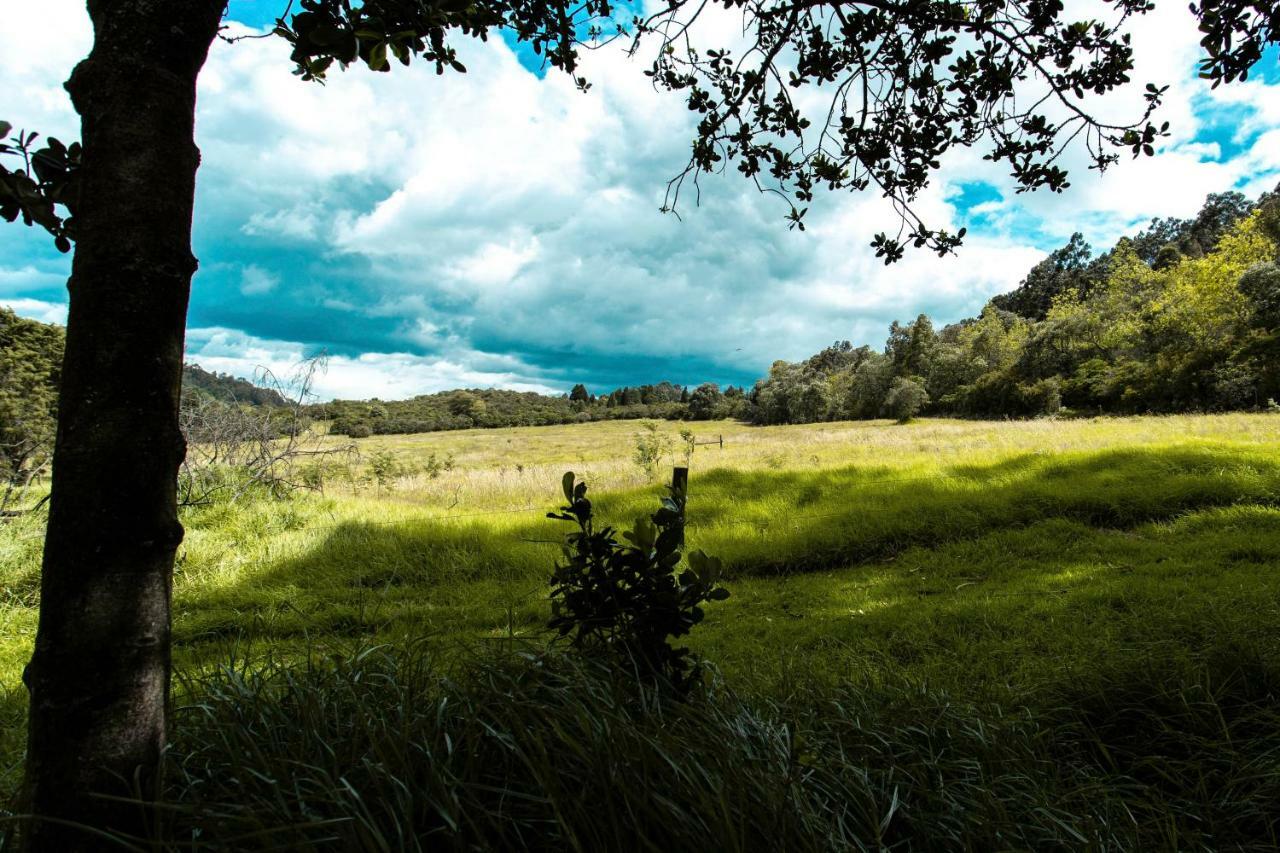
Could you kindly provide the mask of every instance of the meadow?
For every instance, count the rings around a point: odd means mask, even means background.
[[[424,824],[444,846],[652,849],[750,849],[764,831],[786,849],[1271,849],[1280,837],[1280,414],[1235,414],[1067,420],[868,422],[762,427],[700,422],[691,452],[675,424],[602,423],[359,439],[359,455],[307,473],[315,490],[189,507],[174,580],[176,694],[174,801],[218,802],[229,845],[310,849],[417,849]],[[580,674],[571,661],[546,657],[547,583],[566,523],[547,519],[566,469],[587,480],[600,517],[623,525],[654,509],[673,464],[690,467],[687,545],[724,558],[731,598],[712,605],[687,642],[713,666],[711,698],[682,712],[620,702],[608,678]],[[0,789],[13,789],[20,773],[25,694],[19,678],[36,629],[41,519],[28,515],[0,528]],[[648,472],[634,460],[638,435],[659,446],[661,459]],[[627,797],[628,783],[669,797]]]

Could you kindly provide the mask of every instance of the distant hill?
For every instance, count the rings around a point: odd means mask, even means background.
[[[285,406],[288,402],[280,393],[273,389],[263,388],[247,380],[226,374],[208,372],[196,364],[185,364],[183,370],[183,389],[189,391],[193,390],[226,402],[236,402],[256,406]]]
[[[0,511],[36,477],[46,470],[52,453],[65,335],[64,327],[19,317],[10,310],[0,306]],[[275,390],[262,388],[244,379],[206,371],[197,365],[185,365],[183,376],[184,389],[220,400],[252,406],[285,406],[289,402]]]
[[[723,391],[710,382],[692,389],[664,381],[659,383],[619,388],[607,394],[593,395],[580,383],[567,394],[553,395],[497,389],[465,389],[418,396],[408,400],[386,401],[376,399],[363,401],[339,400],[307,407],[313,418],[332,420],[330,432],[362,437],[374,434],[416,433],[477,427],[537,426],[603,420],[652,418],[674,420],[703,420],[722,417],[745,417],[747,413],[745,390],[731,386]]]
[[[916,414],[993,418],[1069,414],[1128,414],[1280,409],[1280,281],[1280,190],[1252,201],[1235,192],[1210,195],[1195,219],[1156,219],[1143,231],[1122,239],[1106,251],[1096,255],[1080,233],[1033,267],[1015,290],[991,299],[979,315],[936,329],[927,314],[905,323],[893,322],[883,351],[840,341],[801,363],[776,362],[749,394],[749,418],[759,424],[773,424],[884,417],[908,420]]]

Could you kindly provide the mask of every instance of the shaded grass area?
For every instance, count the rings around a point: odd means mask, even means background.
[[[779,849],[1272,849],[1276,842],[1280,771],[1280,443],[1213,438],[1033,454],[1020,447],[954,458],[911,452],[874,463],[693,470],[688,545],[725,557],[733,598],[711,608],[690,643],[717,666],[723,680],[706,704],[669,707],[555,656],[534,667],[512,654],[543,649],[546,582],[563,526],[534,511],[475,515],[472,507],[414,506],[395,496],[300,498],[283,504],[221,504],[190,511],[175,583],[175,658],[189,682],[178,724],[173,798],[185,809],[199,807],[210,848],[359,849],[566,847],[581,849],[753,849],[761,837],[781,839]],[[12,786],[21,749],[22,689],[17,679],[34,633],[38,531],[11,527],[0,548],[5,593],[0,661],[0,785]],[[659,486],[596,494],[599,517],[624,522],[653,509]],[[191,813],[179,810],[171,820],[190,839]],[[554,490],[520,500],[554,507]]]
[[[195,849],[393,850],[457,849],[698,850],[1170,850],[1273,849],[1279,839],[1280,753],[1276,745],[1278,672],[1234,647],[1216,650],[1223,658],[1195,667],[1168,660],[1135,669],[1101,661],[1093,681],[1059,686],[1054,705],[1037,708],[968,703],[947,692],[894,681],[872,689],[848,685],[776,699],[743,699],[717,683],[706,698],[674,703],[583,662],[557,657],[486,657],[443,668],[420,648],[394,652],[373,649],[320,666],[225,670],[190,687],[201,700],[179,713],[167,818],[172,837],[195,839]]]

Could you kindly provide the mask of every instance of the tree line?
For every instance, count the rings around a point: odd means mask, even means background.
[[[184,364],[182,374],[182,388],[184,394],[199,393],[224,403],[241,403],[256,406],[263,405],[277,407],[287,407],[290,401],[277,388],[265,387],[262,384],[228,374],[207,371],[197,364]]]
[[[903,420],[922,414],[968,417],[1019,417],[1079,413],[1156,413],[1258,409],[1280,396],[1280,188],[1253,201],[1235,191],[1210,195],[1193,219],[1155,218],[1142,232],[1121,238],[1111,249],[1096,255],[1079,233],[1034,266],[1014,291],[993,297],[978,316],[937,328],[925,313],[906,323],[894,321],[882,350],[840,340],[801,362],[777,361],[751,389],[707,382],[694,386],[664,381],[592,393],[583,383],[560,395],[497,389],[458,389],[401,400],[338,400],[295,408],[279,390],[189,364],[183,367],[184,408],[203,396],[228,405],[288,409],[293,420],[328,421],[330,433],[355,437],[462,429],[550,425],[626,419],[708,420],[735,419],[763,425],[887,417]],[[11,492],[45,471],[51,451],[64,332],[60,328],[1,312],[0,325],[0,469]]]
[[[1253,202],[1234,192],[1211,195],[1194,219],[1154,219],[1148,228],[1096,256],[1079,233],[1035,266],[1014,291],[991,299],[979,315],[937,329],[927,314],[907,323],[894,322],[882,352],[840,341],[800,363],[776,362],[750,393],[750,420],[764,424],[886,417],[905,420],[921,413],[970,417],[1023,417],[1064,413],[1160,413],[1254,409],[1275,405],[1280,387],[1280,188]]]
[[[0,512],[15,510],[32,484],[48,474],[53,452],[61,371],[66,336],[64,327],[17,316],[14,312],[0,306]],[[269,426],[268,439],[295,433],[308,422],[295,411],[296,406],[278,390],[227,374],[207,371],[194,363],[183,367],[181,408],[184,413],[220,411],[230,418],[247,407],[259,410],[261,420]],[[188,433],[192,417],[184,417],[184,433]]]
[[[459,389],[395,401],[372,400],[364,401],[339,400],[310,406],[306,411],[313,419],[330,421],[330,432],[359,438],[377,434],[402,434],[474,428],[553,425],[608,420],[644,419],[699,420],[748,417],[749,407],[746,390],[732,385],[722,391],[716,383],[705,383],[693,388],[664,381],[654,384],[621,387],[599,395],[591,393],[583,384],[576,384],[568,394],[553,395],[497,389]]]
[[[580,383],[564,395],[475,389],[444,392],[401,401],[335,401],[310,408],[312,417],[332,420],[331,431],[355,437],[466,428],[557,424],[631,418],[694,420],[734,418],[764,425],[884,417],[906,420],[919,414],[971,417],[1019,417],[1079,413],[1160,413],[1257,409],[1280,397],[1280,266],[1280,189],[1253,201],[1236,191],[1210,195],[1195,218],[1154,218],[1148,227],[1096,255],[1079,233],[1032,268],[1014,291],[993,297],[978,316],[937,328],[927,315],[892,324],[882,350],[839,341],[801,362],[776,361],[752,389],[706,383],[693,387],[668,382],[620,388],[596,396]]]

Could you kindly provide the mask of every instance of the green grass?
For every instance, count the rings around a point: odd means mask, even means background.
[[[386,850],[883,850],[1274,849],[1278,839],[1274,805],[1280,790],[1275,674],[1236,657],[1231,678],[1165,661],[1136,671],[1101,663],[1098,680],[1061,695],[1061,705],[1036,709],[971,704],[943,691],[896,683],[873,688],[848,685],[776,699],[744,699],[717,683],[696,702],[670,702],[604,670],[564,657],[523,658],[490,654],[445,667],[421,644],[392,652],[375,649],[306,667],[231,668],[188,687],[201,701],[179,712],[166,820],[172,837],[193,839],[193,849]]]
[[[699,748],[695,765],[653,776],[684,793],[667,818],[687,833],[703,803],[688,777],[698,761],[751,787],[707,824],[725,831],[761,798],[797,811],[786,835],[799,850],[870,838],[898,788],[911,807],[889,835],[908,846],[960,847],[1181,849],[1274,844],[1277,818],[1259,804],[1280,791],[1280,760],[1274,747],[1280,660],[1280,416],[1229,415],[1002,423],[834,424],[758,429],[729,424],[696,425],[702,435],[725,434],[726,448],[698,448],[691,461],[688,545],[725,558],[732,598],[711,608],[690,643],[717,666],[726,686],[691,730],[722,739],[748,716],[744,745],[804,730],[833,775],[812,790],[775,791],[783,764],[743,769],[746,753]],[[454,456],[455,468],[436,478],[412,472],[386,490],[363,481],[359,467],[331,480],[324,494],[190,509],[175,581],[175,660],[186,677],[204,678],[231,657],[270,658],[285,669],[240,685],[213,677],[196,691],[219,697],[189,734],[227,739],[236,702],[262,702],[262,714],[278,713],[274,692],[293,666],[381,643],[430,659],[407,680],[433,698],[478,703],[496,689],[523,696],[520,677],[490,659],[499,649],[538,648],[544,641],[545,585],[564,523],[546,520],[566,468],[586,475],[601,518],[624,522],[651,510],[661,489],[630,462],[632,424],[604,424],[369,439],[361,451],[390,450],[409,466],[428,453]],[[34,636],[40,520],[23,518],[0,530],[0,788],[17,782],[24,710],[20,674]],[[548,809],[563,809],[556,838],[586,849],[612,841],[584,829],[591,812],[566,791],[544,800],[520,831],[535,834]],[[620,755],[631,761],[679,747],[642,721],[608,718],[637,730]],[[490,809],[467,837],[500,847],[514,842],[489,821],[492,802],[460,793],[457,803]],[[590,684],[543,721],[554,727],[602,701]],[[517,737],[510,749],[526,761],[514,784],[556,786]],[[831,790],[859,806],[848,826],[831,824]],[[403,661],[392,655],[372,675],[404,687]],[[424,736],[466,727],[450,718],[408,726]],[[481,769],[462,769],[464,784],[493,785]],[[954,784],[944,792],[929,779],[929,763]],[[495,674],[483,689],[468,681],[476,670]],[[601,727],[573,737],[603,745]],[[1020,833],[999,841],[984,826]],[[279,755],[306,748],[286,738]],[[214,768],[222,759],[188,746]],[[573,749],[557,728],[548,741]],[[764,828],[742,825],[743,840]]]

